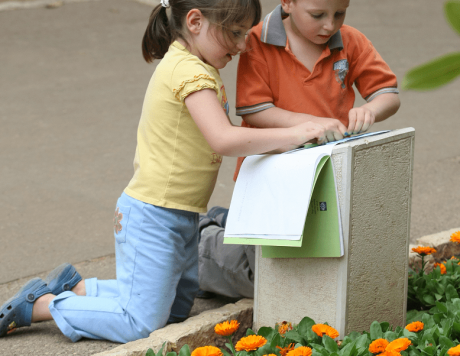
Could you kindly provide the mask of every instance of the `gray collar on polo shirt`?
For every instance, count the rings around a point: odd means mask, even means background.
[[[274,10],[265,17],[262,28],[261,37],[261,41],[268,44],[285,47],[287,42],[287,37],[285,29],[282,20],[283,17],[288,15],[283,10],[281,5],[278,5]],[[332,36],[329,41],[328,44],[330,50],[335,49],[343,50],[342,36],[341,36],[340,30]]]

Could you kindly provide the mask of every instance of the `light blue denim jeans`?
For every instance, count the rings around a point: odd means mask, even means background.
[[[95,339],[104,339],[116,342],[124,343],[146,337],[153,331],[164,326],[169,322],[180,321],[188,316],[198,289],[198,213],[163,208],[141,202],[123,193],[117,203],[114,232],[116,243],[116,280],[98,280],[94,278],[85,280],[87,296],[78,296],[72,292],[63,292],[50,303],[49,308],[54,319],[61,331],[74,342],[83,337]]]

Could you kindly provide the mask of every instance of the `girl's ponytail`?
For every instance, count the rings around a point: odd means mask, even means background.
[[[143,56],[146,62],[152,62],[156,59],[162,59],[167,51],[172,41],[172,35],[169,27],[168,18],[166,12],[166,8],[160,4],[154,8],[150,16],[149,22],[142,41],[142,48]]]

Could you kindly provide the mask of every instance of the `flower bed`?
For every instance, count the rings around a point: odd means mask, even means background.
[[[421,257],[421,263],[418,267],[414,265],[410,270],[408,288],[408,303],[407,324],[405,328],[392,326],[388,323],[375,321],[371,325],[369,331],[354,331],[341,338],[337,330],[326,324],[320,324],[307,317],[303,318],[297,326],[285,321],[273,327],[261,327],[257,333],[248,328],[245,335],[234,345],[232,337],[239,328],[239,323],[235,320],[223,322],[215,326],[215,332],[228,340],[225,344],[226,349],[213,346],[198,347],[191,352],[188,345],[184,345],[179,352],[169,352],[164,356],[375,356],[460,356],[460,260],[455,257],[442,263],[437,263],[431,271],[427,274],[425,257],[437,252],[434,248],[420,246],[412,250]],[[163,356],[163,347],[156,354],[151,348],[145,356]],[[460,243],[460,230],[451,235],[451,241]]]

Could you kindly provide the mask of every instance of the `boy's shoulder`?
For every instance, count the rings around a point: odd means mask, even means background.
[[[344,46],[349,48],[352,47],[356,47],[361,48],[362,46],[367,47],[370,43],[369,39],[361,32],[357,29],[351,26],[345,24],[340,28],[340,32]]]

